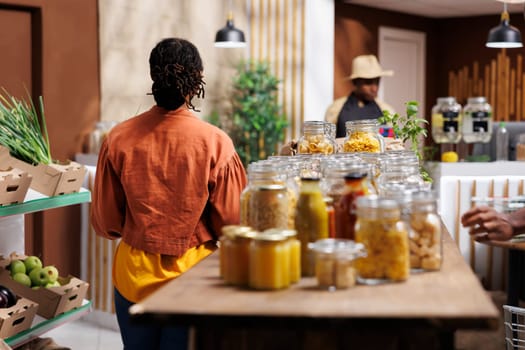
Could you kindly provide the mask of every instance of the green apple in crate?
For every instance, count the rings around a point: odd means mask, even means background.
[[[26,274],[26,268],[25,263],[21,260],[17,260],[19,259],[11,261],[11,262],[9,266],[10,273],[13,278],[14,276],[14,275],[19,273]]]
[[[26,268],[26,273],[28,273],[28,274],[35,268],[42,268],[43,266],[41,259],[36,256],[29,256],[23,260]]]
[[[31,283],[32,284],[30,277],[25,273],[19,272],[12,275],[13,280],[26,286],[27,287],[31,287]]]
[[[48,265],[50,266],[45,266],[43,269],[43,273],[46,275],[45,284],[46,287],[51,286],[61,286],[58,282],[59,273],[57,268],[52,265]]]

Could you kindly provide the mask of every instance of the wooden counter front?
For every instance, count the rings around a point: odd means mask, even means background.
[[[406,333],[412,342],[415,329],[428,346],[431,336],[441,348],[453,348],[454,331],[458,329],[496,329],[498,320],[498,311],[470,268],[465,262],[451,236],[447,232],[444,236],[444,262],[441,271],[412,275],[407,282],[372,286],[358,285],[350,289],[331,292],[317,289],[315,278],[304,278],[297,284],[286,290],[274,291],[256,291],[226,286],[219,277],[219,261],[217,252],[201,262],[179,278],[172,281],[139,304],[134,305],[130,310],[132,321],[139,323],[152,323],[195,326],[200,336],[220,328],[208,342],[211,348],[226,348],[235,341],[226,342],[222,338],[217,342],[218,333],[223,337],[230,333],[225,330],[265,330],[277,337],[279,329],[309,332],[325,329],[330,332],[349,334],[349,330],[355,330],[355,334],[375,335],[374,341],[388,333]],[[305,341],[301,336],[300,347],[304,349]],[[340,348],[340,340],[331,348]],[[234,348],[251,348],[247,345]]]

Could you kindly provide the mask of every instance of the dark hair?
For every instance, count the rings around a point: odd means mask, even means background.
[[[169,110],[173,110],[178,108],[185,103],[188,108],[198,111],[192,103],[192,97],[204,97],[203,64],[199,53],[197,49],[193,44],[186,40],[178,38],[166,38],[159,42],[152,50],[149,57],[150,71],[150,75],[153,81],[152,88],[152,93],[158,106]]]

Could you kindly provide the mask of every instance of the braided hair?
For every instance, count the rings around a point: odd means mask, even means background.
[[[178,38],[167,38],[159,42],[152,50],[149,57],[150,71],[150,75],[153,81],[152,88],[152,93],[158,106],[170,110],[175,110],[184,104],[189,108],[198,112],[192,102],[193,97],[204,97],[203,64],[199,53],[197,49],[193,44],[186,40]]]

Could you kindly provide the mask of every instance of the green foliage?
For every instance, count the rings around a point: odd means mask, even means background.
[[[254,161],[266,158],[270,155],[277,153],[279,144],[284,140],[284,132],[288,124],[286,118],[281,112],[281,106],[278,102],[278,88],[280,81],[271,73],[269,63],[264,61],[252,61],[248,62],[242,61],[237,68],[237,73],[233,81],[232,112],[229,131],[238,153],[245,166]],[[218,113],[214,112],[208,119],[210,123],[222,127]]]
[[[418,102],[414,101],[410,101],[406,103],[406,115],[401,117],[398,113],[393,114],[386,110],[383,111],[383,115],[378,119],[380,123],[392,125],[393,130],[396,137],[401,139],[404,143],[410,140],[410,149],[415,152],[421,162],[424,158],[419,147],[419,137],[427,137],[427,128],[423,125],[428,124],[427,120],[417,117],[418,109]],[[421,174],[425,180],[431,182],[432,180],[425,169],[420,168]]]

